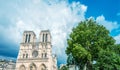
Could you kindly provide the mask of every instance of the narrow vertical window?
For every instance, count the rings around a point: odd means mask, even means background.
[[[30,41],[30,36],[32,35],[29,34],[28,44]]]
[[[45,58],[47,58],[47,53],[45,53]]]
[[[26,34],[25,42],[26,44],[27,40],[28,35]]]
[[[45,42],[47,42],[47,35],[46,33]]]
[[[45,33],[44,35],[44,43],[45,41]]]
[[[42,54],[42,59],[43,57],[43,52]]]
[[[25,54],[23,54],[23,58],[25,58]]]
[[[43,33],[42,41],[44,42],[44,35]]]
[[[26,54],[26,58],[28,58],[28,54]]]

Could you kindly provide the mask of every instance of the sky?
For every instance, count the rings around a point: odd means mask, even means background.
[[[39,40],[39,34],[41,30],[50,30],[52,37],[52,43],[53,53],[56,53],[57,55],[58,64],[62,64],[66,63],[67,55],[66,57],[65,50],[67,46],[67,41],[66,41],[73,27],[77,26],[77,25],[80,21],[84,21],[86,19],[92,18],[98,23],[104,26],[110,31],[110,35],[116,40],[116,44],[120,44],[120,0],[0,0],[0,58],[3,58],[16,59],[19,51],[19,47],[22,40],[22,35],[24,31],[25,30],[34,31],[36,35],[38,40]]]

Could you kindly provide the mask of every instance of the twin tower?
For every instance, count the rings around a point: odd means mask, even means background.
[[[34,32],[32,31],[24,31],[23,35],[23,39],[22,43],[35,43],[36,41],[36,36]],[[40,38],[39,42],[44,43],[51,43],[51,35],[49,31],[50,30],[44,30],[43,32],[42,30],[39,36],[39,40]]]
[[[32,31],[24,31],[23,36],[22,42],[20,43],[20,47],[17,60],[16,65],[16,70],[57,70],[57,63],[56,56],[52,54],[52,50],[51,39],[51,35],[49,30],[42,30],[39,35],[39,39],[37,43],[36,39],[37,41],[35,33]]]

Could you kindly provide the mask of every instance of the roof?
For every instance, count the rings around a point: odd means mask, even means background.
[[[48,30],[43,30],[40,32],[51,32]]]
[[[34,31],[24,31],[24,33],[31,33],[35,35]]]

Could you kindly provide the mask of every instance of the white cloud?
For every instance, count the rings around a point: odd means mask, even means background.
[[[99,15],[96,19],[96,22],[103,25],[104,26],[111,32],[111,31],[120,27],[120,25],[116,22],[111,21],[107,21],[103,15],[100,16]],[[119,34],[113,38],[116,40],[116,44],[120,44],[120,34]]]
[[[116,39],[116,44],[120,44],[120,34],[114,37],[115,41]]]
[[[104,26],[111,32],[113,29],[117,29],[119,26],[117,22],[107,21],[103,15],[100,15],[102,16],[98,16],[96,19],[96,22],[103,25]]]
[[[11,25],[7,28],[2,28],[3,31],[4,29],[4,34],[6,35],[7,39],[9,39],[18,44],[20,43],[22,38],[22,34],[24,30],[32,30],[36,33],[37,37],[37,39],[40,31],[40,30],[49,29],[51,32],[52,36],[53,52],[57,54],[59,57],[63,57],[65,61],[66,57],[66,55],[62,53],[64,52],[65,53],[66,44],[66,39],[72,28],[79,22],[83,20],[85,20],[85,16],[84,16],[87,9],[87,6],[84,5],[79,3],[80,2],[74,2],[70,4],[66,1],[62,0],[50,0],[52,1],[46,0],[28,0],[28,2],[26,3],[24,3],[20,5],[19,2],[16,4],[16,8],[17,14],[13,14],[10,18],[13,23],[16,23]],[[8,34],[9,32],[9,36],[7,36]],[[24,4],[24,6],[20,6],[23,5]]]

